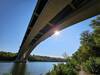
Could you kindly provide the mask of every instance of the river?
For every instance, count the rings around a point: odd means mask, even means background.
[[[7,63],[4,62],[0,62],[0,75],[44,75],[53,68],[53,64],[57,64],[61,62],[34,62],[20,63],[6,62]]]

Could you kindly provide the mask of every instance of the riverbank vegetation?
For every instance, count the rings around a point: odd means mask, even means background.
[[[1,51],[0,54],[0,61],[14,61],[15,59],[17,54],[16,53],[6,52]]]
[[[100,16],[97,17],[97,18],[91,21],[91,25],[89,26],[91,26],[93,30],[92,32],[86,31],[84,31],[81,35],[80,42],[81,44],[79,48],[72,56],[67,58],[66,61],[66,62],[67,63],[63,64],[54,65],[53,69],[49,72],[48,71],[47,75],[78,75],[80,70],[82,70],[90,74],[99,75],[100,73]]]
[[[28,61],[33,62],[33,61],[46,62],[64,62],[65,60],[66,59],[53,57],[46,56],[32,55],[30,55],[28,59]],[[2,52],[1,50],[0,55],[0,61],[15,61],[17,54],[17,53],[6,52]]]
[[[48,62],[65,62],[65,59],[63,58],[59,58],[46,56],[32,55],[34,56],[30,55],[28,59],[28,61],[32,62],[35,61]]]

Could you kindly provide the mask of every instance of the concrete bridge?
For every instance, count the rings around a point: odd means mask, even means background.
[[[38,44],[49,37],[53,34],[54,34],[55,29],[56,30],[61,30],[74,24],[89,18],[96,15],[100,14],[100,0],[38,0],[36,7],[33,13],[27,29],[21,45],[16,60],[18,61],[25,62],[32,51]]]

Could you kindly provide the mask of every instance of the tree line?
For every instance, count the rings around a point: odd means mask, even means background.
[[[66,59],[53,57],[46,56],[32,55],[31,54],[28,58],[28,61],[32,62],[37,61],[41,62],[39,61],[46,62],[64,62],[65,60]],[[17,53],[5,52],[1,51],[0,54],[0,61],[15,61],[17,56]]]

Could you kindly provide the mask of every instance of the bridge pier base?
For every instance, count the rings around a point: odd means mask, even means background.
[[[20,57],[18,56],[15,61],[15,63],[26,63],[27,61],[27,59],[23,57]]]
[[[20,60],[16,59],[15,62],[16,63],[26,63],[28,61],[26,60]]]
[[[19,53],[17,55],[15,62],[18,63],[26,63],[28,58],[27,54],[28,52],[29,51],[22,52],[24,51],[19,51]]]

